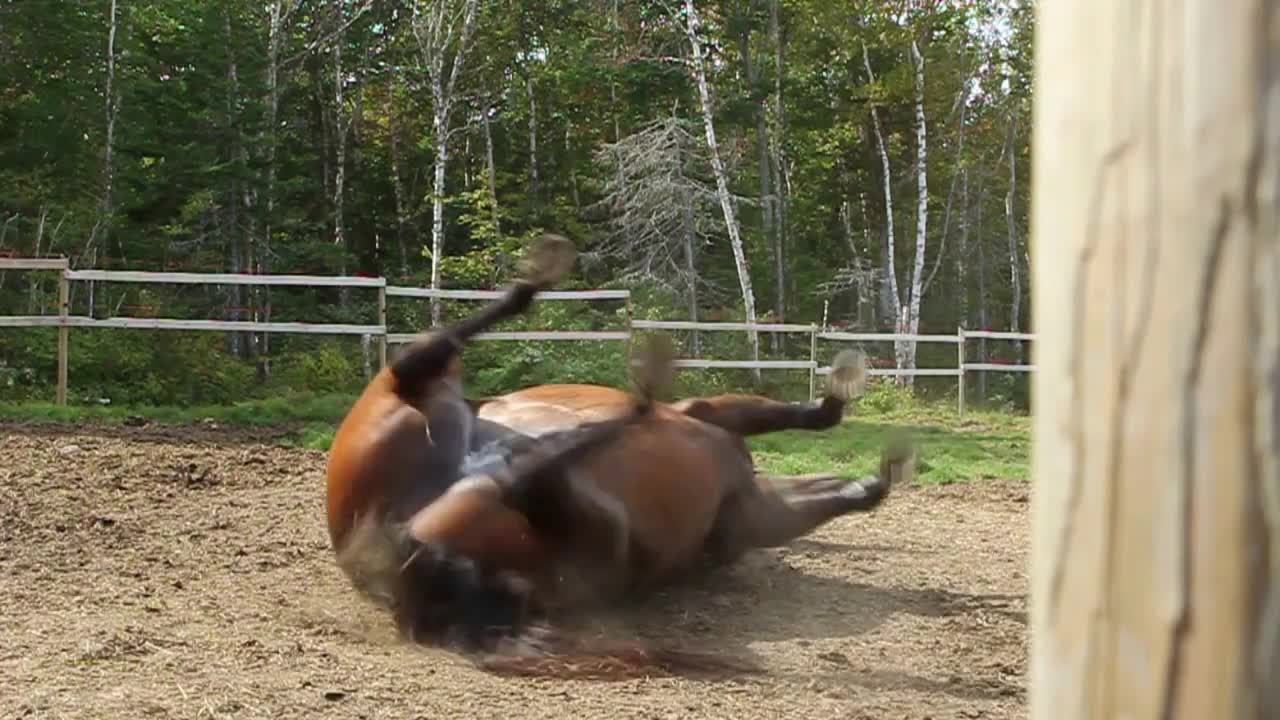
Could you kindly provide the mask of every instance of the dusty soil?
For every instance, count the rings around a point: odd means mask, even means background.
[[[903,488],[874,514],[842,519],[784,550],[755,553],[734,567],[649,599],[632,620],[636,633],[673,636],[748,656],[767,667],[767,675],[711,682],[662,678],[620,682],[513,680],[486,675],[454,656],[399,644],[384,617],[354,597],[332,562],[323,520],[323,454],[273,445],[271,433],[203,427],[142,428],[6,424],[0,430],[0,718],[45,718],[670,718],[683,717],[904,720],[1025,717],[1027,488],[1019,482],[980,482],[949,487]]]

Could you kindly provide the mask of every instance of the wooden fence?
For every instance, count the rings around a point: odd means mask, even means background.
[[[295,275],[272,275],[83,270],[71,270],[65,258],[0,258],[0,271],[59,271],[58,314],[30,316],[0,316],[0,327],[58,327],[57,380],[57,404],[67,404],[69,331],[71,327],[304,334],[353,335],[378,338],[380,364],[386,365],[388,345],[410,342],[417,334],[387,332],[387,303],[388,297],[483,300],[501,297],[501,291],[436,289],[387,285],[386,278]],[[69,315],[70,283],[76,281],[164,284],[337,287],[377,289],[378,297],[378,325],[118,317],[103,319]],[[856,333],[833,331],[817,324],[669,321],[637,320],[632,318],[631,295],[629,290],[568,290],[540,292],[538,300],[624,300],[626,329],[605,331],[574,331],[552,330],[490,332],[477,335],[476,340],[527,341],[563,341],[604,340],[630,342],[633,330],[749,331],[808,335],[811,343],[808,360],[753,360],[682,358],[676,361],[676,367],[808,370],[810,398],[816,397],[817,376],[830,374],[831,368],[817,363],[819,341],[864,343],[901,341],[957,345],[957,366],[950,368],[869,368],[871,376],[955,376],[958,386],[958,412],[964,413],[965,377],[968,372],[1032,372],[1035,365],[967,362],[966,341],[972,339],[1034,341],[1034,334],[959,329],[955,335],[941,334]]]

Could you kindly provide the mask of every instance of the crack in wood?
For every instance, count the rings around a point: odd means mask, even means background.
[[[1073,457],[1065,509],[1050,581],[1048,609],[1049,620],[1056,617],[1060,604],[1066,567],[1070,552],[1070,541],[1081,498],[1084,451],[1082,396],[1084,313],[1077,310],[1073,315],[1070,346],[1069,373],[1072,388],[1069,415],[1071,422],[1069,433],[1072,439]],[[1085,307],[1089,272],[1097,249],[1100,232],[1100,215],[1108,176],[1132,147],[1131,141],[1126,139],[1108,150],[1102,157],[1095,182],[1088,215],[1089,219],[1084,246],[1079,256],[1074,278],[1073,299],[1077,308]]]
[[[1122,303],[1117,312],[1120,337],[1120,366],[1117,373],[1115,399],[1111,415],[1106,476],[1103,484],[1106,490],[1106,518],[1104,526],[1103,556],[1099,571],[1100,589],[1093,631],[1104,635],[1112,620],[1112,601],[1110,589],[1116,587],[1117,555],[1120,549],[1116,541],[1120,512],[1119,489],[1123,461],[1124,427],[1130,412],[1133,385],[1147,337],[1155,302],[1156,279],[1160,262],[1160,226],[1163,177],[1161,173],[1158,106],[1161,95],[1161,73],[1151,73],[1148,99],[1152,107],[1144,120],[1149,124],[1145,133],[1150,150],[1146,159],[1151,166],[1145,173],[1150,186],[1146,199],[1150,204],[1143,266],[1138,270],[1141,278],[1137,310],[1132,329],[1126,339],[1127,308],[1123,304],[1128,297],[1129,269],[1121,262],[1117,280],[1118,295]],[[1151,27],[1143,33],[1151,39],[1152,67],[1158,67],[1161,48],[1160,13],[1155,11],[1145,24],[1139,16],[1140,8],[1134,5],[1133,28]],[[1106,707],[1116,675],[1114,651],[1106,653],[1101,662],[1094,662],[1103,682],[1095,695]],[[1126,258],[1125,248],[1121,248],[1121,257]]]
[[[1197,458],[1196,435],[1199,394],[1214,298],[1217,288],[1226,238],[1231,228],[1231,205],[1228,198],[1222,196],[1219,203],[1218,220],[1214,228],[1200,280],[1200,288],[1192,315],[1196,322],[1191,345],[1191,363],[1184,381],[1186,396],[1180,421],[1183,458],[1182,472],[1175,480],[1175,489],[1178,495],[1181,532],[1175,535],[1180,539],[1180,576],[1177,583],[1177,609],[1171,629],[1169,659],[1166,669],[1165,692],[1161,707],[1160,717],[1168,719],[1175,717],[1177,698],[1177,679],[1181,671],[1186,636],[1191,626],[1190,599],[1193,568],[1192,547],[1192,489],[1195,478],[1195,463]]]

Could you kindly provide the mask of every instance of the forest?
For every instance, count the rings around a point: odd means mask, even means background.
[[[0,10],[0,256],[68,258],[73,269],[380,276],[397,285],[471,289],[499,287],[511,277],[522,245],[544,231],[571,237],[582,254],[565,288],[629,288],[636,318],[816,323],[861,332],[956,333],[957,328],[1027,331],[1029,324],[1027,225],[1034,4],[1029,0],[545,0],[188,0],[4,0]],[[85,329],[71,334],[72,401],[152,404],[229,403],[246,397],[357,391],[370,369],[370,349],[356,338]],[[70,297],[73,315],[370,323],[376,316],[376,297],[361,289],[138,285],[75,283]],[[625,370],[619,347],[582,343],[486,343],[468,352],[470,392],[482,394],[539,381],[620,381]],[[0,402],[51,398],[56,344],[52,327],[0,331]],[[808,357],[809,339],[744,333],[684,333],[678,337],[688,357]],[[50,273],[0,273],[0,315],[57,314],[57,282]],[[620,304],[544,304],[516,325],[554,329],[618,327]],[[697,387],[748,387],[785,395],[808,381],[784,373],[719,370],[683,374]],[[879,367],[955,366],[955,346],[880,343],[866,348]],[[1026,407],[1026,376],[979,372],[968,381],[974,401]],[[446,319],[466,302],[399,301],[389,310],[393,332],[413,332]],[[974,360],[1026,362],[1028,346],[984,340],[969,351]],[[916,393],[955,394],[954,377],[916,380]]]

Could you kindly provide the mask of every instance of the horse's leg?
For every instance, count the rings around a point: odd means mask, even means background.
[[[524,260],[521,277],[513,283],[502,297],[492,302],[473,315],[430,333],[412,343],[398,355],[390,365],[391,373],[397,381],[397,393],[408,398],[420,398],[428,383],[445,373],[468,339],[503,320],[521,314],[529,308],[537,292],[551,286],[570,270],[577,254],[568,240],[558,235],[544,235],[531,247]]]
[[[912,448],[905,443],[895,442],[883,450],[878,474],[848,481],[833,475],[777,476],[758,474],[740,491],[729,497],[720,512],[708,549],[723,560],[735,559],[748,549],[780,546],[805,535],[833,519],[852,512],[865,512],[875,509],[884,501],[893,485],[909,479],[914,455]]]
[[[815,403],[792,403],[776,401],[756,395],[728,394],[688,399],[671,404],[673,408],[685,414],[742,436],[796,429],[807,430],[824,430],[840,424],[847,401],[858,394],[865,379],[865,357],[854,351],[845,351],[838,354],[834,360],[823,398]]]

